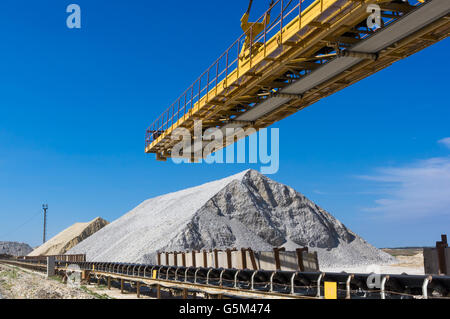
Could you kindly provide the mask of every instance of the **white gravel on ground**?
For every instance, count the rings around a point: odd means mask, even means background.
[[[86,292],[79,288],[69,286],[53,279],[48,279],[41,274],[23,270],[19,268],[7,265],[0,265],[0,289],[5,299],[93,299],[92,294]]]

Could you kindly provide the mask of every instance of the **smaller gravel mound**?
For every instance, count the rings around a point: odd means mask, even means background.
[[[109,223],[107,221],[99,217],[98,217],[90,222],[84,223],[77,223],[64,230],[30,253],[28,256],[60,255],[64,254],[69,250],[101,229]]]
[[[1,255],[24,256],[28,254],[33,250],[28,244],[15,242],[8,242],[0,241],[0,255]]]

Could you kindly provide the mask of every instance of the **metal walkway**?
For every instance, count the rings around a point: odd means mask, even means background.
[[[450,0],[411,0],[405,2],[397,0],[277,0],[272,9],[272,17],[278,15],[245,51],[241,49],[245,33],[179,97],[147,130],[145,152],[155,153],[158,160],[181,156],[193,160],[206,157],[212,148],[204,149],[207,142],[195,144],[199,147],[190,149],[188,154],[174,154],[171,149],[180,141],[171,137],[178,127],[186,129],[193,135],[195,122],[202,120],[203,135],[208,128],[219,128],[226,137],[226,128],[259,129],[266,127],[362,79],[447,37],[450,30]],[[367,6],[376,4],[380,9],[382,26],[376,30],[369,29],[367,22],[370,12]],[[227,139],[213,151],[233,143],[244,135]],[[263,21],[263,16],[257,21]]]

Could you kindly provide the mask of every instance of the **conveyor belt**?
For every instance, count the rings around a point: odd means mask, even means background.
[[[73,271],[75,265],[90,278],[112,278],[145,284],[151,286],[159,285],[171,289],[186,289],[192,292],[201,292],[211,294],[220,294],[233,297],[260,298],[323,298],[324,286],[325,281],[337,283],[338,291],[338,298],[374,299],[403,299],[446,298],[450,297],[450,276],[380,274],[377,288],[368,285],[378,281],[371,279],[372,274],[365,274],[314,272],[275,271],[193,267],[171,266],[108,262],[78,262],[56,261],[56,270],[64,275],[70,264]],[[0,260],[1,263],[15,265],[45,271],[46,263],[41,260]]]

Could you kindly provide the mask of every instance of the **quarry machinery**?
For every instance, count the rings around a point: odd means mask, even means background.
[[[123,293],[125,286],[125,282],[136,289],[137,297],[141,296],[141,288],[156,289],[158,298],[161,296],[160,291],[183,292],[183,296],[202,294],[207,297],[212,295],[236,298],[316,299],[327,298],[326,283],[336,283],[334,298],[341,299],[448,299],[450,292],[450,276],[432,275],[379,274],[379,283],[372,287],[372,278],[374,274],[317,272],[258,270],[229,268],[173,266],[131,263],[72,261],[53,259],[55,272],[63,277],[73,270],[69,265],[76,265],[82,279],[87,282],[96,281],[98,285],[105,281],[110,289],[112,281],[120,284],[120,288]],[[41,271],[47,271],[49,261],[37,259],[25,260],[0,260],[0,263]]]
[[[155,153],[157,161],[173,157],[182,157],[195,161],[233,143],[251,133],[267,127],[280,120],[399,61],[447,37],[450,29],[450,0],[276,0],[255,23],[248,24],[249,28],[146,130],[145,153]],[[179,141],[179,136],[172,136],[181,128],[193,135],[200,120],[202,137],[209,128],[222,131],[225,137],[230,128],[245,130],[245,134],[226,138],[214,149],[204,147],[209,143],[202,140],[180,153],[173,149]]]

